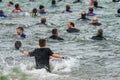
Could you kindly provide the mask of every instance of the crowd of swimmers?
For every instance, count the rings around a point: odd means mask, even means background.
[[[46,41],[45,39],[41,39],[40,38],[39,43],[40,48],[33,50],[35,51],[29,52],[25,51],[22,53],[26,56],[35,56],[36,62],[36,68],[39,69],[44,68],[48,71],[50,72],[49,59],[50,55],[51,56],[58,58],[62,58],[63,59],[64,57],[60,55],[54,53],[48,48],[46,48]],[[98,26],[102,25],[99,21],[97,17],[94,17],[98,14],[94,13],[94,7],[97,8],[101,8],[101,9],[105,7],[103,7],[98,5],[98,1],[96,0],[90,0],[89,5],[94,6],[89,8],[88,7],[88,12],[84,11],[81,12],[81,17],[77,19],[78,21],[81,20],[86,20],[91,21],[89,20],[93,21],[89,24],[91,25]],[[40,9],[34,8],[32,10],[31,16],[34,17],[39,16],[37,15],[47,14],[46,9],[44,5],[40,5],[39,8]],[[69,33],[79,33],[80,31],[79,29],[75,28],[75,23],[73,22],[68,22],[67,26],[67,30],[65,30]],[[18,3],[15,4],[11,1],[10,0],[7,4],[8,7],[14,6],[15,7],[12,11],[13,13],[17,13],[24,12],[24,9],[23,11]],[[51,33],[52,35],[48,38],[55,40],[62,40],[63,42],[64,38],[59,37],[59,33],[57,28],[53,28],[55,29],[52,29]],[[98,29],[95,36],[91,37],[91,39],[96,40],[106,40],[103,35],[103,31],[102,29]],[[16,27],[16,32],[20,37],[24,39],[28,37],[27,36],[24,32],[24,28],[22,27],[18,27],[17,29]],[[67,4],[65,7],[67,8],[63,11],[60,13],[72,13],[73,11],[71,9],[70,5]],[[0,17],[2,18],[6,18],[8,17],[4,12],[3,10],[0,10]],[[19,49],[21,45],[21,43],[22,42],[18,41],[15,43],[16,49]],[[51,2],[51,6],[53,7],[57,7],[56,2],[56,0],[52,0]],[[46,25],[46,18],[44,17],[41,18],[41,23],[39,24],[42,24]],[[120,9],[118,9],[117,11],[117,15],[116,13],[115,16],[120,17]],[[76,0],[72,3],[76,4],[74,3],[82,3],[82,1],[80,0]],[[114,0],[111,2],[119,2],[119,0]],[[93,17],[92,20],[88,18],[89,16]],[[65,0],[58,0],[58,2],[63,1]],[[34,0],[28,0],[31,1],[36,1]],[[1,3],[3,1],[1,0],[0,0]],[[41,54],[43,55],[40,54],[38,53],[43,53]],[[42,58],[40,57],[42,56]]]

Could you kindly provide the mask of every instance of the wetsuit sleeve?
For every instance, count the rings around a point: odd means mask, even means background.
[[[48,49],[48,54],[50,57],[53,53],[51,49]]]
[[[37,49],[34,50],[30,52],[29,51],[29,56],[35,56],[36,50]]]

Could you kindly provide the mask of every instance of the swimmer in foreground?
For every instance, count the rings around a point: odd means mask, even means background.
[[[22,12],[24,11],[20,8],[19,4],[15,4],[15,9],[12,10],[12,12],[17,13]]]
[[[81,18],[77,19],[78,20],[90,20],[90,19],[86,17],[86,13],[87,12],[83,11],[81,13]]]
[[[64,40],[64,39],[59,37],[58,34],[58,30],[57,29],[53,29],[52,32],[52,36],[48,37],[55,40]]]
[[[69,9],[71,9],[70,6],[71,5],[66,5],[66,10],[65,10],[61,13],[71,13],[73,12]]]
[[[10,7],[14,5],[15,4],[11,1],[10,0],[7,4],[8,7]]]
[[[97,26],[103,25],[100,23],[99,22],[97,17],[93,17],[92,22],[93,23],[89,23],[92,25]]]
[[[88,11],[87,16],[95,16],[96,14],[92,12],[94,11],[93,8],[89,8]]]
[[[0,10],[0,18],[7,18],[7,15],[5,15],[3,10]]]
[[[75,24],[73,22],[69,22],[67,26],[68,28],[66,31],[70,33],[73,33],[81,31],[80,30],[75,28]]]
[[[118,9],[117,12],[118,13],[114,15],[117,17],[120,17],[120,9]]]
[[[81,1],[82,0],[77,0],[72,3],[80,3]]]
[[[45,6],[41,5],[39,7],[39,13],[42,14],[46,14],[45,10]]]
[[[100,28],[97,32],[96,36],[94,36],[90,39],[97,40],[106,40],[103,36],[103,30],[101,29]]]
[[[45,39],[41,39],[40,38],[39,43],[40,48],[38,48],[30,52],[25,51],[22,53],[26,56],[28,56],[33,57],[31,56],[35,57],[36,65],[36,69],[40,69],[44,68],[49,72],[51,72],[50,68],[49,61],[50,56],[57,58],[65,59],[64,58],[64,57],[60,55],[53,53],[51,49],[50,48],[46,48],[46,40]]]
[[[97,8],[105,8],[101,6],[98,6],[98,1],[94,1],[94,7]]]
[[[23,27],[19,27],[16,29],[17,35],[18,35],[23,39],[25,39],[27,37],[25,33],[24,35],[24,31]]]

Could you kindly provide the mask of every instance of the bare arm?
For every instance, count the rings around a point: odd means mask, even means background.
[[[63,60],[64,57],[60,55],[53,53],[55,54],[50,55],[53,57],[58,58],[62,58]]]
[[[23,53],[25,56],[29,56],[29,52],[25,51]]]

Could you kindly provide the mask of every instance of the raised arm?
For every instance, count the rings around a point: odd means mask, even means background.
[[[25,51],[23,53],[25,56],[29,56],[29,52]]]

